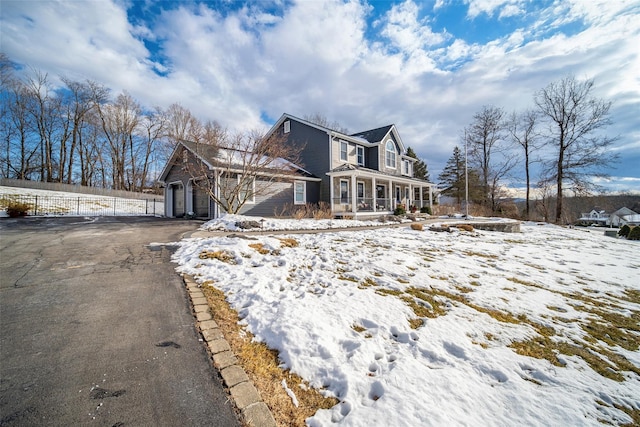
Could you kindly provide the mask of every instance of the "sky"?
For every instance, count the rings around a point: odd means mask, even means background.
[[[461,139],[463,130],[483,106],[499,106],[509,113],[532,107],[535,92],[568,75],[595,81],[594,96],[613,102],[607,135],[619,137],[613,149],[622,160],[606,171],[612,178],[603,184],[610,190],[640,190],[640,1],[621,0],[487,0],[373,1],[350,0],[284,1],[87,1],[22,1],[0,0],[0,50],[16,63],[49,73],[50,78],[90,79],[106,85],[116,93],[127,91],[148,108],[181,104],[203,120],[215,120],[232,130],[267,129],[285,112],[300,117],[318,113],[354,132],[395,124],[405,145],[412,147],[427,164],[434,182]],[[518,186],[517,177],[512,177],[512,186]]]
[[[640,355],[637,335],[639,242],[603,236],[602,229],[562,227],[523,222],[518,233],[477,231],[431,232],[427,223],[422,232],[406,226],[353,231],[346,230],[304,234],[229,236],[200,231],[181,241],[173,257],[179,272],[194,276],[197,282],[223,291],[230,306],[239,313],[241,325],[259,341],[278,351],[281,366],[294,371],[313,387],[322,387],[327,394],[337,397],[340,403],[307,419],[308,426],[590,426],[633,424],[629,408],[640,408]],[[325,228],[363,224],[357,221],[265,219],[264,230],[315,228],[322,221]],[[202,225],[202,229],[239,233],[236,222],[255,218],[227,215]],[[287,391],[295,394],[301,388],[288,380]]]

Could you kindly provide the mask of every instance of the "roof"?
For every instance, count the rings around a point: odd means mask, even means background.
[[[352,134],[351,136],[356,137],[362,138],[371,143],[375,143],[380,141],[387,135],[394,125],[385,126]]]
[[[343,172],[349,173],[355,171],[364,176],[384,176],[399,181],[412,182],[430,186],[435,187],[435,185],[419,178],[410,177],[401,175],[397,175],[352,164],[345,163],[326,173],[328,175],[339,175]]]
[[[240,171],[244,168],[243,155],[243,151],[221,147],[215,145],[198,143],[190,141],[181,140],[176,145],[168,163],[165,167],[161,175],[159,180],[163,182],[171,167],[172,161],[182,146],[192,153],[210,169],[223,168],[231,167]],[[312,178],[318,178],[301,167],[283,158],[275,158],[270,161],[265,157],[265,170],[273,170],[272,174],[277,171],[281,173],[284,170],[294,171],[297,175]]]

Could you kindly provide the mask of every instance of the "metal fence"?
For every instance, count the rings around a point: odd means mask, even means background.
[[[144,200],[103,197],[71,197],[49,196],[15,195],[0,195],[0,209],[4,211],[7,207],[18,203],[25,204],[28,208],[27,215],[40,216],[146,216],[160,216],[164,214],[164,204],[163,199],[154,199]]]

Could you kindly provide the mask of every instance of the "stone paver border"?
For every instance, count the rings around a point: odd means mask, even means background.
[[[219,371],[226,386],[229,390],[232,399],[242,415],[245,423],[250,426],[261,427],[277,427],[276,422],[269,408],[263,401],[259,393],[242,367],[238,365],[238,361],[211,314],[209,305],[199,284],[190,275],[182,275],[190,297],[198,327],[206,343],[214,365]]]

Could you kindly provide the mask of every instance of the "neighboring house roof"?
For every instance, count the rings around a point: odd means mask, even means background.
[[[243,157],[244,153],[239,150],[225,148],[209,144],[205,144],[182,140],[177,143],[171,156],[160,176],[159,181],[164,182],[169,172],[175,163],[171,161],[179,154],[179,150],[186,149],[202,162],[210,169],[228,168],[230,166],[240,172],[243,170]],[[296,173],[297,175],[312,178],[319,179],[312,174],[301,167],[283,158],[275,158],[271,162],[265,161],[264,164],[269,164],[265,168],[265,173],[270,172],[274,173],[287,169]]]
[[[640,224],[640,214],[635,214],[631,215],[626,215],[621,218],[627,223],[630,224]]]
[[[622,207],[610,215],[612,216],[616,216],[620,217],[626,215],[637,215],[637,212],[634,211],[626,207]]]

